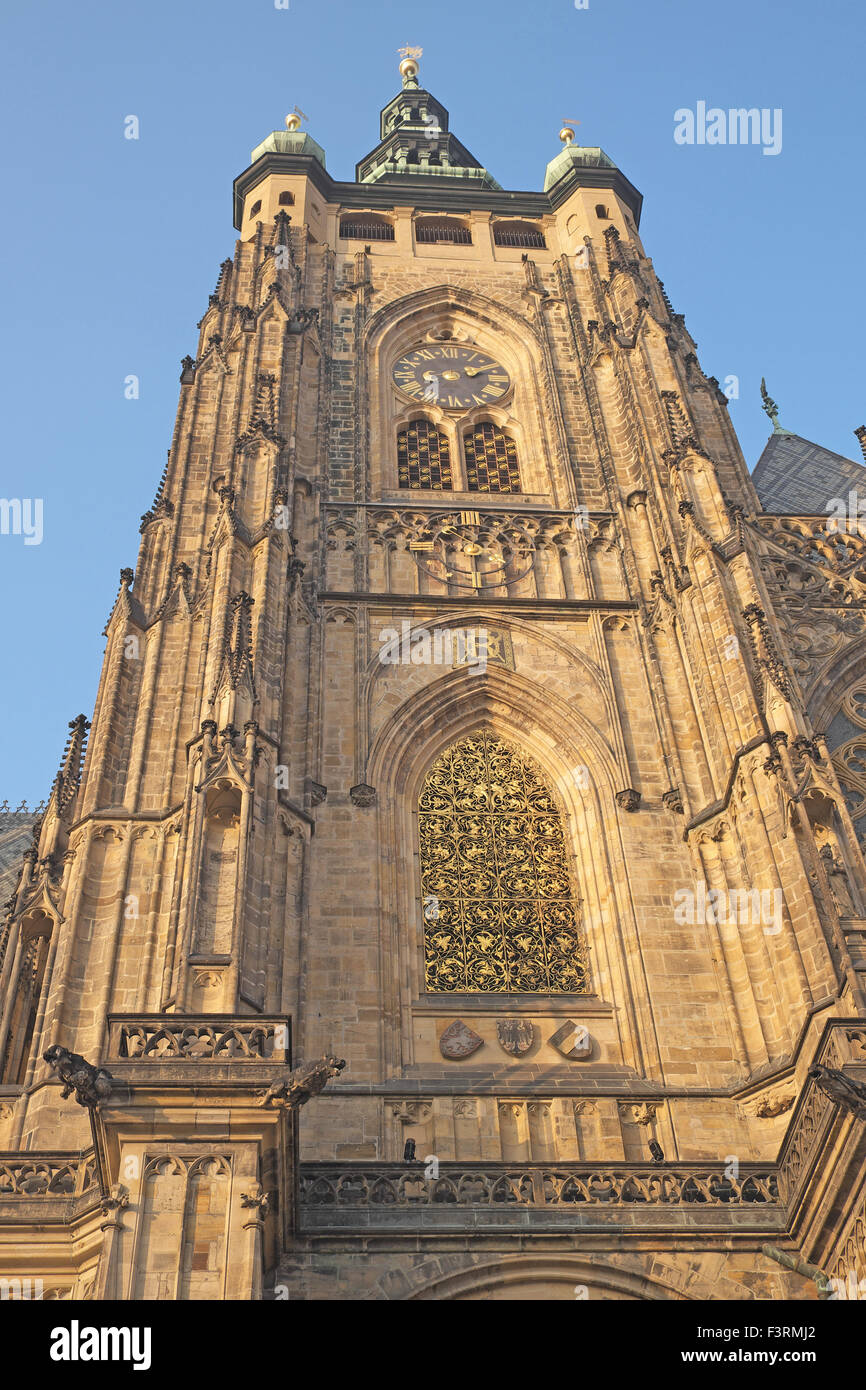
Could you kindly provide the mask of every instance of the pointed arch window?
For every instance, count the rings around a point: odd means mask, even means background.
[[[844,695],[841,705],[829,726],[825,735],[831,756],[859,842],[866,853],[866,680],[861,678]]]
[[[464,450],[466,463],[467,489],[476,492],[515,493],[521,490],[516,446],[513,439],[495,424],[484,422],[464,434]]]
[[[424,419],[419,419],[412,422],[398,434],[397,446],[398,460],[398,484],[401,489],[426,489],[452,491],[452,478],[449,439],[430,422]]]
[[[587,990],[585,962],[579,933],[578,906],[572,895],[563,825],[557,805],[538,766],[489,730],[481,730],[457,742],[438,757],[427,774],[419,800],[421,886],[424,904],[426,983],[427,991],[579,993]]]

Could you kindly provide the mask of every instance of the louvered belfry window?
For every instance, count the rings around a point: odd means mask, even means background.
[[[464,435],[464,444],[468,490],[480,492],[514,493],[521,491],[516,446],[513,439],[497,426],[491,423],[482,423]]]
[[[447,437],[436,429],[430,422],[422,419],[412,422],[398,434],[398,484],[401,489],[415,489],[452,490],[450,451]]]

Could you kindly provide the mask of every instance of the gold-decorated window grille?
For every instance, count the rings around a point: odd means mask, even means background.
[[[398,484],[400,488],[415,489],[452,490],[450,451],[448,439],[429,422],[422,419],[412,422],[398,434],[397,448],[398,454]]]
[[[581,940],[577,904],[572,893],[563,826],[559,810],[539,768],[490,731],[482,730],[457,742],[438,757],[427,774],[419,800],[420,858],[425,943],[425,973],[427,991],[578,993],[587,991],[586,964]]]
[[[464,435],[464,445],[468,491],[512,493],[521,491],[516,446],[514,440],[499,427],[491,423],[482,423]]]

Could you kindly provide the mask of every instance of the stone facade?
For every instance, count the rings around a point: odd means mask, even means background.
[[[541,193],[505,193],[450,134],[433,161],[422,141],[429,97],[409,62],[402,95],[383,112],[382,143],[353,184],[334,183],[316,143],[296,130],[269,137],[235,187],[239,238],[201,321],[195,357],[186,358],[169,461],[113,609],[92,727],[79,718],[2,931],[0,1056],[0,1273],[40,1275],[60,1297],[366,1299],[686,1298],[816,1298],[823,1276],[864,1279],[863,1120],[820,1090],[813,1065],[866,1081],[866,880],[859,830],[859,730],[866,727],[866,591],[858,541],[842,548],[801,521],[763,515],[715,379],[708,378],[639,241],[640,196],[603,153],[565,144]],[[452,855],[438,869],[459,874],[466,949],[496,974],[503,951],[526,970],[551,959],[556,936],[581,943],[583,990],[431,989],[431,964],[454,949],[455,933],[421,876],[438,868],[419,838],[419,812],[436,759],[473,758],[482,734],[497,740],[537,824],[502,835],[493,824],[508,788],[460,774]],[[498,366],[508,383],[466,409],[400,388],[393,369],[434,345]],[[458,489],[398,486],[398,438],[419,420],[447,439]],[[471,490],[464,437],[482,426],[516,450],[519,490]],[[111,1094],[76,1106],[42,1054],[57,1043],[107,1071]],[[293,1057],[348,1059],[307,1109],[279,1086]],[[544,871],[553,843],[573,938],[546,916]],[[483,933],[495,879],[505,921],[519,899],[529,928]]]

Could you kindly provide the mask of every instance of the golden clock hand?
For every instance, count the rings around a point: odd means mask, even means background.
[[[477,369],[468,367],[464,369],[466,376],[471,378],[489,370],[488,368],[481,368]]]

